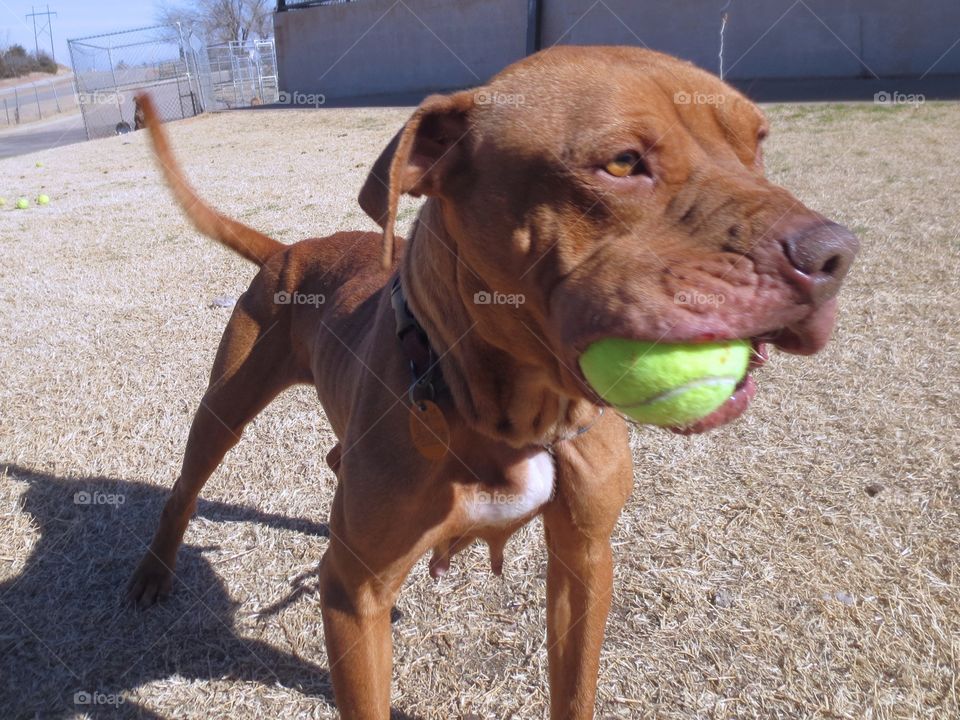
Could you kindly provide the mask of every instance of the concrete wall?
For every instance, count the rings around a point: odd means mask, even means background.
[[[528,0],[360,0],[347,4],[278,12],[275,19],[280,86],[287,92],[322,93],[331,98],[473,86],[525,54]],[[920,76],[926,73],[960,75],[960,0],[732,0],[725,41],[724,66],[729,79]],[[683,57],[717,73],[720,11],[725,0],[542,0],[541,44],[641,44]]]
[[[362,0],[353,3],[297,9],[276,13],[274,23],[280,88],[289,93],[322,93],[329,98],[453,88],[482,84],[488,77],[525,54],[526,0],[387,0]]]
[[[960,45],[955,45],[938,64],[937,60],[960,38],[960,2],[954,0],[732,0],[725,40],[725,72],[730,78],[835,77],[880,76],[922,75],[932,68],[936,74],[960,73]],[[707,69],[718,72],[720,10],[727,0],[605,0],[594,5],[594,0],[544,0],[543,44],[644,44],[688,59]]]

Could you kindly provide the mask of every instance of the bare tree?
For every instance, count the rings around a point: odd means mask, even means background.
[[[249,39],[270,37],[273,33],[272,20],[273,4],[271,0],[193,0],[189,5],[182,5],[164,2],[158,8],[158,21],[162,24],[172,24],[178,22],[184,27],[200,35],[207,42],[212,44],[237,40],[244,41]]]

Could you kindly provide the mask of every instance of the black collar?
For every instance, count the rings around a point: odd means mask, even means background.
[[[421,408],[424,401],[435,401],[437,395],[446,388],[439,365],[439,360],[429,342],[428,336],[410,310],[403,292],[402,284],[398,273],[393,282],[391,288],[391,304],[395,313],[397,328],[396,333],[404,353],[409,362],[412,381],[408,391],[410,403]],[[552,453],[556,443],[576,437],[590,430],[604,412],[602,405],[596,418],[586,425],[578,428],[571,435],[543,445],[545,449]]]
[[[408,393],[411,404],[417,404],[425,400],[434,400],[436,396],[443,388],[443,381],[438,358],[430,344],[428,336],[410,310],[403,292],[401,280],[398,273],[393,282],[391,289],[391,304],[395,314],[397,328],[396,333],[409,364],[412,380]]]

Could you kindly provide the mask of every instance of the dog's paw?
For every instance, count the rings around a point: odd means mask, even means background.
[[[172,568],[167,565],[149,551],[141,561],[131,578],[127,586],[126,597],[127,602],[135,607],[142,609],[147,608],[169,595],[172,588],[173,576]]]

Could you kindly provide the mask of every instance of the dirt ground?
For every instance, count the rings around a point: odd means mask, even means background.
[[[705,436],[683,438],[650,428],[633,432],[636,487],[615,534],[616,588],[600,672],[597,718],[724,718],[781,717],[875,718],[957,717],[960,650],[960,487],[960,104],[915,106],[792,105],[770,106],[769,172],[811,205],[862,235],[862,252],[844,291],[835,342],[813,359],[777,354],[759,375],[760,393],[745,419]],[[230,310],[217,305],[242,293],[255,269],[188,228],[155,171],[143,132],[0,161],[0,352],[0,714],[9,717],[334,717],[314,570],[323,552],[334,478],[322,459],[335,441],[309,387],[287,392],[260,416],[211,480],[182,548],[174,597],[145,614],[121,607],[121,591],[153,529]],[[394,706],[400,718],[541,718],[546,709],[545,554],[538,522],[511,540],[503,579],[492,577],[481,549],[465,552],[438,583],[418,564],[399,599],[395,622]],[[409,109],[239,111],[173,123],[174,144],[193,181],[215,205],[286,242],[345,228],[373,227],[354,201],[367,169]],[[16,196],[51,197],[50,206],[12,210]]]

